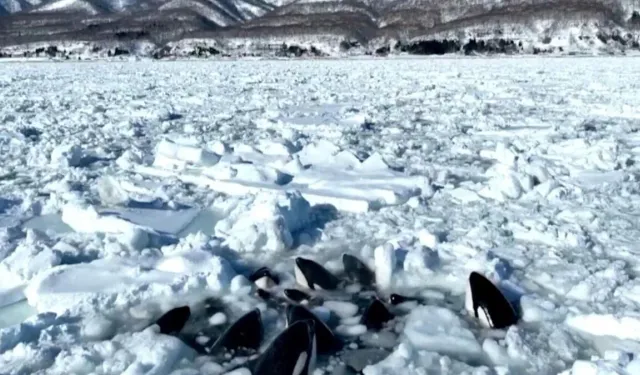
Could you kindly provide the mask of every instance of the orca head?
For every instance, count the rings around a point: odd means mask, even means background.
[[[352,282],[356,282],[363,286],[369,287],[373,285],[375,280],[375,276],[373,272],[369,268],[366,264],[356,257],[352,255],[344,253],[342,257],[343,266],[347,279]]]
[[[256,295],[260,298],[266,301],[270,300],[274,297],[273,296],[269,291],[259,288],[256,291]]]
[[[395,317],[380,300],[376,298],[371,303],[365,310],[361,318],[361,324],[365,325],[369,329],[375,330],[379,330],[383,327],[385,323],[393,319]]]
[[[308,289],[315,290],[319,289],[326,290],[335,290],[339,284],[338,278],[322,266],[316,262],[302,257],[299,257],[295,259],[294,271],[296,282],[300,285]]]
[[[465,309],[474,317],[479,320],[480,324],[486,328],[501,329],[506,328],[517,323],[518,319],[516,312],[511,304],[497,286],[487,278],[478,272],[472,272],[469,277],[466,289],[465,302]]]
[[[258,288],[266,290],[270,289],[279,284],[280,281],[278,277],[271,272],[268,267],[262,267],[249,276],[249,280],[255,284]]]
[[[181,306],[183,307],[178,307],[171,310],[162,315],[155,323],[160,327],[160,333],[165,334],[174,334],[178,333],[183,329],[191,314],[191,309],[187,306]]]
[[[482,326],[486,328],[497,328],[493,322],[491,318],[491,316],[488,310],[488,309],[481,305],[476,310],[476,316]]]
[[[331,352],[335,350],[339,347],[339,341],[330,328],[319,318],[311,311],[302,305],[289,304],[286,308],[286,319],[287,325],[291,325],[297,322],[310,320],[314,322],[315,335],[317,342],[317,351],[322,354]]]
[[[316,364],[317,351],[315,329],[315,322],[311,320],[304,320],[293,323],[277,336],[261,356],[257,360],[254,367],[253,375],[312,375],[315,370]]]
[[[237,320],[215,341],[213,345],[208,348],[208,352],[212,354],[222,349],[230,351],[246,350],[253,351],[258,350],[262,342],[263,336],[263,328],[260,310],[256,308],[242,316]]]
[[[297,289],[285,289],[283,293],[284,293],[285,297],[294,302],[298,303],[302,303],[307,302],[311,299],[310,295],[301,291]]]

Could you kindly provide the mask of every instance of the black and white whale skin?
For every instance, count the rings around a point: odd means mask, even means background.
[[[273,294],[266,290],[259,288],[256,291],[256,295],[263,300],[268,302],[272,302],[274,298]]]
[[[191,311],[189,306],[181,306],[173,309],[167,312],[163,315],[154,323],[160,327],[160,333],[165,334],[176,334],[180,332],[184,327],[191,315]]]
[[[261,314],[259,309],[255,309],[247,313],[237,320],[210,346],[204,349],[209,354],[213,354],[222,351],[240,351],[244,350],[249,351],[257,351],[262,343],[264,332],[262,323]]]
[[[286,307],[286,321],[288,326],[297,323],[295,322],[310,320],[314,321],[315,336],[317,343],[317,351],[321,354],[331,353],[340,349],[342,345],[340,341],[326,324],[312,312],[304,306],[291,304]]]
[[[315,322],[312,320],[302,320],[289,325],[283,332],[279,334],[266,350],[257,360],[254,365],[252,375],[312,375],[315,370],[316,364],[317,351],[315,331]]]
[[[283,312],[285,310],[286,306],[292,303],[307,305],[320,303],[321,300],[297,289],[284,289],[281,294],[276,292],[272,292],[261,289],[256,289],[256,295],[266,303],[267,307],[271,308],[279,312]]]
[[[380,300],[376,298],[371,303],[365,310],[361,318],[361,323],[371,330],[379,330],[385,326],[383,325],[394,318],[394,316]]]
[[[279,284],[280,282],[279,277],[272,273],[270,269],[266,267],[262,267],[249,276],[249,280],[255,284],[258,288],[263,289],[269,289]]]
[[[511,304],[503,294],[489,279],[477,272],[473,272],[469,275],[465,299],[465,307],[468,312],[480,321],[481,325],[488,328],[501,329],[506,328],[517,323],[518,319],[516,312]]]
[[[299,303],[307,303],[310,301],[311,297],[310,295],[297,289],[285,289],[283,293],[284,293],[285,297],[294,302]]]
[[[372,270],[359,259],[352,255],[344,253],[342,257],[343,266],[346,278],[351,282],[355,282],[365,287],[370,287],[374,285],[375,281],[375,276]]]
[[[296,282],[303,287],[313,290],[333,290],[337,289],[340,283],[339,279],[322,266],[314,261],[301,257],[295,259],[294,271]]]

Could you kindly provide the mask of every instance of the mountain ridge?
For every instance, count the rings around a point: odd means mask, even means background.
[[[54,42],[59,44],[86,43],[94,53],[115,54],[116,47],[128,54],[149,54],[156,57],[177,56],[240,55],[273,55],[282,56],[307,54],[317,56],[341,54],[386,54],[394,51],[420,54],[467,53],[576,53],[594,51],[613,53],[640,48],[640,0],[510,0],[498,1],[370,0],[297,1],[277,0],[51,0],[41,3],[31,0],[32,8],[0,17],[0,51],[3,55],[32,54]],[[17,0],[0,0],[5,3]]]

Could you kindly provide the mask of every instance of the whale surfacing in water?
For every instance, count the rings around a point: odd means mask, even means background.
[[[375,330],[380,330],[384,325],[386,323],[394,318],[394,316],[380,300],[376,298],[371,303],[366,309],[363,314],[361,318],[361,324],[364,324],[368,329]]]
[[[295,322],[289,326],[281,333],[276,338],[262,355],[258,358],[252,371],[252,375],[312,375],[316,366],[317,349],[316,345],[315,324],[314,320],[305,320]]]
[[[249,280],[255,284],[258,288],[263,289],[269,289],[279,284],[280,282],[279,277],[272,273],[270,269],[266,267],[262,267],[249,276]]]
[[[332,352],[340,348],[341,344],[330,328],[325,323],[306,307],[299,305],[289,304],[286,309],[286,317],[287,325],[292,325],[300,321],[312,320],[314,323],[315,334],[317,343],[318,352],[322,354]]]
[[[334,290],[338,288],[340,282],[338,278],[322,266],[316,262],[302,257],[295,258],[294,270],[296,282],[303,287],[313,290]]]
[[[476,272],[472,272],[469,277],[467,287],[465,299],[465,308],[471,315],[478,319],[483,326],[489,328],[501,329],[506,328],[517,323],[518,318],[516,312],[511,304],[499,289],[488,279],[484,276]]]
[[[347,279],[352,282],[356,282],[363,286],[368,287],[372,286],[375,281],[375,276],[373,272],[362,261],[356,257],[352,255],[344,253],[342,257],[343,266]]]
[[[189,306],[181,306],[173,309],[167,312],[158,319],[155,324],[157,324],[160,328],[160,333],[165,334],[176,334],[180,332],[184,327],[186,323],[190,317],[191,313]]]
[[[260,309],[254,309],[241,317],[226,330],[210,347],[206,348],[207,352],[212,354],[222,350],[236,351],[241,350],[258,350],[261,344],[263,337],[263,329]]]
[[[307,302],[311,299],[310,295],[306,293],[296,289],[285,289],[284,292],[285,297],[294,302],[299,303]]]

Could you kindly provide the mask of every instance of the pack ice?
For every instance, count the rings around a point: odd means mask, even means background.
[[[283,342],[307,356],[298,369],[313,367],[317,373],[410,374],[640,374],[638,224],[639,94],[640,65],[631,57],[569,58],[492,58],[299,61],[133,62],[28,62],[1,64],[0,98],[0,374],[216,374],[267,371],[236,352],[217,355],[197,350],[257,308],[264,336],[253,354],[281,353],[269,345]],[[495,330],[480,317],[499,318],[485,298],[469,308],[465,301],[470,273],[482,273],[517,316],[517,323]],[[161,333],[156,324],[162,315],[187,305],[191,313],[181,332]],[[304,306],[317,320],[293,327],[296,316],[287,316],[287,306]],[[317,278],[305,287],[295,269],[299,257],[315,262],[304,277]],[[298,359],[279,354],[275,361],[293,372]],[[354,269],[344,269],[344,253],[361,260]],[[303,348],[290,344],[293,335],[309,343]],[[314,366],[312,336],[320,341]],[[347,344],[337,350],[332,339]]]

